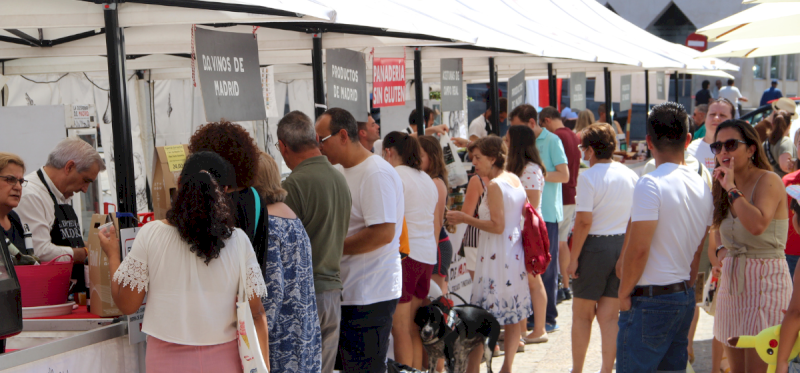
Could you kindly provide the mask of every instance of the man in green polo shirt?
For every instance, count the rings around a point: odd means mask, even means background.
[[[337,352],[340,330],[342,282],[340,276],[340,265],[345,237],[348,231],[351,206],[351,197],[349,187],[343,175],[333,167],[326,157],[321,154],[317,135],[313,124],[309,117],[299,111],[293,111],[285,116],[278,124],[277,132],[279,148],[287,166],[293,171],[281,185],[288,193],[285,202],[295,213],[302,222],[309,236],[311,244],[315,291],[322,338],[322,372],[333,372]]]

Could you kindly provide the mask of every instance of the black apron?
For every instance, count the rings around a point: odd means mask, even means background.
[[[42,170],[40,169],[37,174],[53,200],[55,209],[55,220],[50,232],[51,242],[55,245],[76,248],[81,248],[85,247],[77,215],[71,204],[59,204],[55,196],[49,187],[44,177]],[[78,280],[71,292],[74,293],[87,291],[85,283],[84,265],[75,263],[73,267],[71,279]]]

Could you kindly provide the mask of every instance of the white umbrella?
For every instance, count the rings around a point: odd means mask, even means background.
[[[697,33],[707,36],[709,42],[720,41],[728,41],[740,39],[786,36],[796,36],[800,34],[794,26],[800,23],[800,2],[785,2],[783,3],[769,3],[761,4],[728,17],[700,29]]]
[[[743,0],[742,4],[746,4],[767,3],[771,3],[790,2],[795,2],[800,1],[800,0]]]

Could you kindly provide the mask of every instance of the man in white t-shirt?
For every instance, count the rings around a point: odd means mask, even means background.
[[[727,86],[720,89],[718,96],[719,99],[725,98],[732,103],[736,109],[735,119],[739,119],[740,115],[738,108],[739,104],[739,101],[748,102],[747,98],[743,96],[738,88],[734,86],[734,79],[728,79]]]
[[[631,221],[622,258],[619,294],[620,308],[617,359],[617,372],[622,373],[665,371],[685,371],[687,364],[687,338],[695,310],[694,286],[704,239],[713,219],[713,198],[709,188],[696,171],[684,166],[684,150],[688,141],[688,115],[681,104],[669,102],[653,108],[647,123],[647,145],[656,160],[657,169],[639,180],[634,188]]]
[[[487,137],[489,134],[494,132],[494,124],[490,123],[489,121],[492,115],[492,108],[488,107],[484,114],[480,115],[473,120],[471,122],[468,129],[469,141],[474,142],[481,138]],[[500,98],[499,107],[500,107],[499,114],[499,123],[505,121],[507,116],[507,98]]]
[[[714,141],[717,128],[721,123],[727,120],[732,119],[735,114],[735,108],[730,102],[722,101],[714,101],[708,108],[705,121],[706,133],[703,138],[692,141],[686,149],[686,153],[694,157],[699,161],[707,168],[709,172],[713,172],[715,168],[715,156],[709,147]]]
[[[357,124],[353,116],[344,109],[331,108],[317,119],[316,131],[320,139],[320,150],[332,164],[342,164],[345,178],[350,189],[352,204],[348,233],[344,245],[340,268],[343,285],[339,347],[343,372],[385,372],[389,338],[394,314],[402,290],[399,246],[404,210],[403,186],[399,175],[389,163],[363,147],[359,141]]]

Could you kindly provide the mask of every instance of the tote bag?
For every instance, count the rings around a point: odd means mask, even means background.
[[[453,188],[466,184],[469,182],[467,173],[463,166],[460,158],[457,149],[447,134],[443,134],[440,138],[440,144],[443,149],[443,153],[446,166],[448,173],[448,184]]]
[[[266,366],[261,350],[246,292],[246,273],[247,269],[245,256],[247,245],[243,243],[241,239],[237,237],[237,244],[240,250],[240,276],[238,296],[236,305],[237,311],[237,338],[240,356],[244,373],[268,373],[269,371]]]

